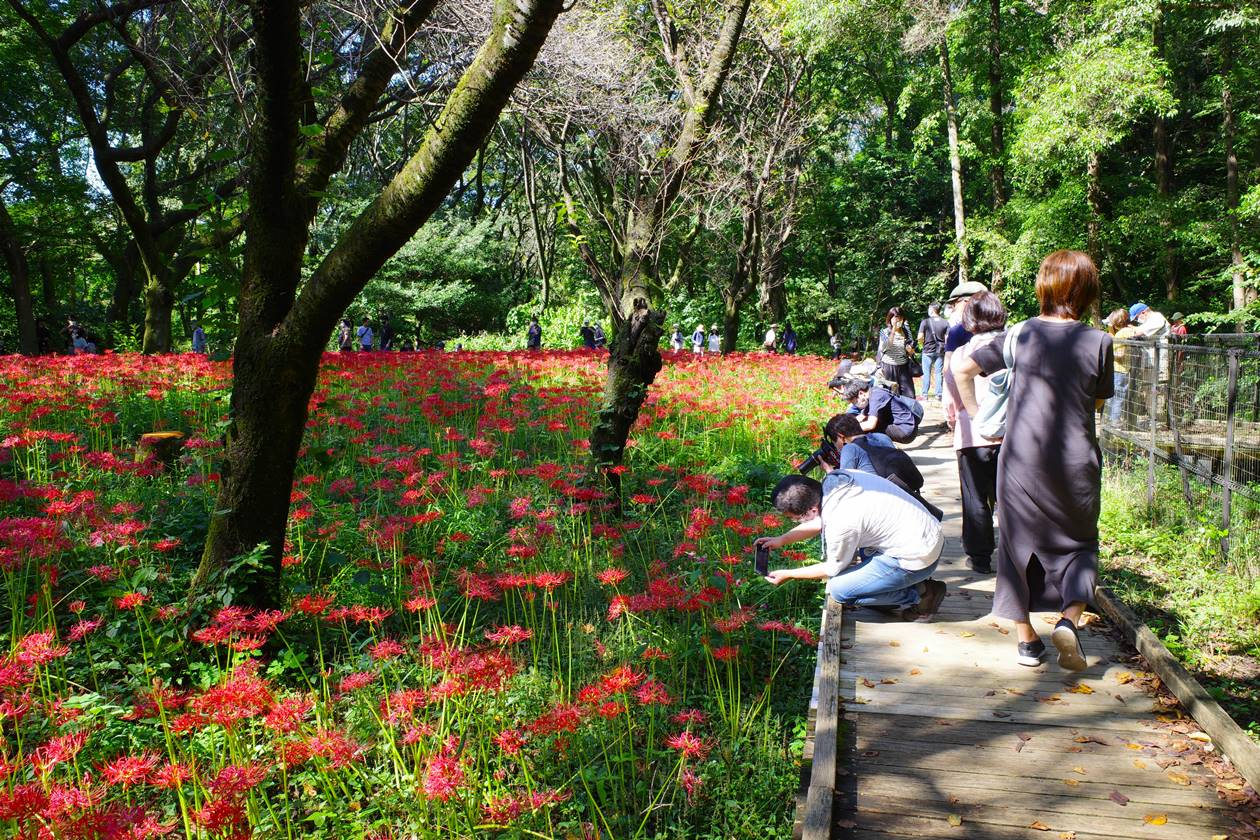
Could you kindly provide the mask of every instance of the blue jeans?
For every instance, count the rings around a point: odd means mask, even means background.
[[[1113,397],[1107,401],[1108,419],[1110,425],[1117,425],[1121,420],[1129,383],[1127,373],[1113,372]]]
[[[826,589],[831,596],[845,605],[868,606],[891,606],[905,608],[917,605],[920,599],[915,585],[929,578],[937,566],[938,560],[922,570],[907,570],[902,568],[896,558],[874,552],[870,549],[861,549],[858,556],[866,561],[850,567],[828,581]]]
[[[931,394],[931,384],[934,377],[935,385],[935,398],[940,399],[942,395],[943,381],[943,354],[936,354],[924,352],[921,359],[923,371],[921,392],[925,398]]]

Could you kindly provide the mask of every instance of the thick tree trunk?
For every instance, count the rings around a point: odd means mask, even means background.
[[[1162,114],[1156,114],[1154,121],[1153,132],[1155,177],[1159,200],[1160,226],[1162,237],[1162,266],[1166,299],[1171,303],[1178,298],[1179,292],[1178,264],[1176,246],[1172,233],[1173,223],[1172,212],[1173,170],[1171,141],[1166,120]],[[1160,57],[1164,58],[1164,17],[1167,12],[1165,4],[1160,3],[1153,31],[1154,48]]]
[[[1002,85],[1001,46],[1001,0],[990,0],[989,17],[989,63],[988,72],[991,125],[991,156],[990,177],[992,192],[992,205],[1000,227],[1001,223],[1000,213],[1007,201],[1005,178],[1004,109],[1004,95]],[[996,292],[1002,288],[1003,280],[1001,267],[995,261],[991,273],[991,288]]]
[[[5,262],[10,278],[16,313],[19,343],[19,352],[25,355],[36,355],[39,351],[34,305],[30,285],[29,263],[15,226],[4,202],[0,197],[0,247],[3,251]]]
[[[951,176],[955,238],[959,264],[958,274],[960,282],[967,282],[969,275],[963,189],[962,168],[959,144],[958,124],[947,41],[943,36],[939,43],[940,66],[943,78],[943,98],[946,115]]]
[[[562,5],[560,0],[496,0],[491,31],[412,158],[349,227],[310,278],[302,283],[301,264],[311,222],[328,179],[344,164],[344,152],[363,127],[391,73],[369,60],[366,71],[376,82],[357,80],[309,154],[299,154],[298,135],[302,78],[301,0],[258,0],[253,6],[256,116],[254,121],[244,268],[240,295],[238,336],[233,358],[234,383],[223,477],[200,566],[193,580],[193,598],[204,592],[238,593],[236,600],[259,606],[276,606],[281,600],[281,565],[293,474],[323,348],[338,317],[385,261],[407,242],[441,203],[491,131],[511,93],[534,60]],[[237,560],[265,546],[254,566]]]
[[[610,356],[603,398],[590,439],[591,456],[598,469],[622,464],[627,440],[651,385],[663,364],[658,345],[664,330],[664,313],[652,310],[641,298],[626,320],[619,327],[610,346]],[[620,485],[616,472],[607,472],[609,480],[616,490]]]
[[[1226,210],[1229,228],[1231,276],[1232,308],[1236,310],[1243,309],[1255,302],[1260,292],[1246,284],[1242,251],[1239,213],[1240,193],[1238,163],[1236,148],[1237,129],[1230,80],[1232,69],[1232,55],[1228,39],[1226,43],[1222,91],[1222,123],[1225,157],[1226,183]]]
[[[735,351],[737,347],[739,332],[742,320],[740,306],[732,301],[724,299],[723,324],[723,330],[721,340],[721,354],[727,354]]]
[[[175,296],[167,284],[152,276],[146,283],[144,289],[145,312],[142,351],[147,354],[160,353],[169,353],[172,348],[172,318]]]

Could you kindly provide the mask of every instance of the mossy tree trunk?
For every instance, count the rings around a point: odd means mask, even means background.
[[[229,590],[239,602],[272,607],[281,601],[281,565],[293,474],[322,352],[340,315],[385,261],[399,250],[436,210],[487,137],[514,88],[532,64],[562,6],[562,0],[495,0],[492,29],[412,158],[349,227],[305,283],[301,283],[301,264],[311,225],[328,181],[343,166],[349,147],[375,110],[410,36],[437,4],[432,0],[418,0],[392,13],[374,52],[365,60],[362,72],[324,124],[324,132],[299,147],[301,65],[300,0],[258,0],[251,6],[255,31],[256,108],[238,332],[233,361],[234,381],[223,478],[200,566],[193,580],[193,594]],[[240,568],[237,559],[264,546],[257,569]]]
[[[15,225],[1,196],[0,199],[0,248],[3,252],[5,264],[9,273],[18,329],[18,351],[25,355],[36,355],[39,351],[33,297],[30,286],[29,262]]]

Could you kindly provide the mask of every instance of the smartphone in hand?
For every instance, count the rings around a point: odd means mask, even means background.
[[[755,570],[757,574],[763,577],[767,576],[769,570],[768,566],[769,562],[770,549],[763,545],[757,545],[755,552]]]

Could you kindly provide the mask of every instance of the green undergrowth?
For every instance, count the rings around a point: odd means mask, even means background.
[[[1220,499],[1212,500],[1202,491],[1187,505],[1177,470],[1163,466],[1158,469],[1154,506],[1147,508],[1146,468],[1112,464],[1104,471],[1101,528],[1102,545],[1101,580],[1138,614],[1176,656],[1253,738],[1260,742],[1260,574],[1255,543],[1259,512],[1247,499],[1235,497],[1229,561],[1221,556]]]

